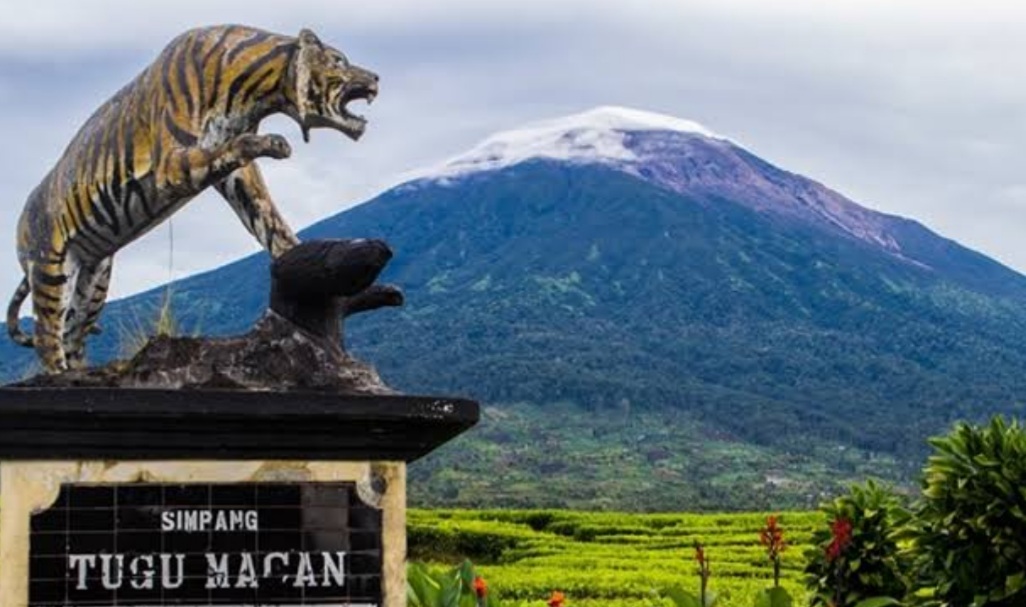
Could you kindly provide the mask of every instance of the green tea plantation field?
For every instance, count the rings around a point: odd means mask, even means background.
[[[568,607],[619,607],[652,605],[653,591],[679,585],[697,592],[699,581],[693,543],[702,542],[711,567],[710,589],[721,594],[720,607],[750,607],[758,590],[772,585],[772,567],[758,538],[768,514],[636,514],[548,510],[411,510],[408,514],[409,559],[439,566],[453,566],[466,558],[476,563],[478,572],[488,580],[490,590],[517,606],[522,600],[541,605],[554,589],[566,593]],[[778,518],[788,546],[783,555],[781,583],[795,599],[795,605],[807,604],[801,581],[804,551],[808,548],[814,526],[824,525],[823,515],[815,512],[784,512]]]

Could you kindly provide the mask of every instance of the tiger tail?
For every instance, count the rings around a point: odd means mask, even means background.
[[[16,343],[22,346],[29,347],[34,347],[33,338],[21,330],[19,318],[20,310],[24,301],[31,291],[28,278],[24,276],[21,282],[14,294],[7,310],[7,328],[10,338]]]

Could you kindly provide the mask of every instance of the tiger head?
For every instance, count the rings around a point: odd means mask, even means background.
[[[323,44],[313,32],[303,28],[298,37],[298,48],[292,67],[295,98],[295,118],[302,128],[304,140],[309,142],[309,132],[311,128],[327,127],[337,129],[355,141],[362,135],[366,125],[366,118],[349,112],[346,107],[349,102],[364,98],[369,105],[378,93],[378,77],[375,73],[350,63],[344,54],[338,50]]]

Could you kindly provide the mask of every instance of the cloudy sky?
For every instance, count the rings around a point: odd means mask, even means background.
[[[231,21],[292,34],[305,26],[382,77],[381,96],[365,113],[371,121],[365,137],[356,144],[333,132],[314,131],[312,144],[303,145],[296,126],[280,117],[266,122],[264,131],[284,133],[293,142],[294,156],[285,162],[262,162],[271,190],[284,214],[297,229],[369,198],[413,170],[461,152],[492,132],[605,104],[625,105],[696,120],[778,165],[819,180],[871,208],[918,219],[935,230],[1026,272],[1026,35],[1026,4],[1017,1],[877,0],[381,0],[200,1],[144,2],[137,0],[1,0],[0,11],[0,181],[0,301],[21,279],[14,252],[14,227],[24,201],[92,110],[141,70],[172,37],[190,27]],[[123,295],[201,270],[212,268],[258,248],[218,196],[206,193],[173,218],[174,260],[169,268],[169,228],[164,225],[117,255],[113,293]]]

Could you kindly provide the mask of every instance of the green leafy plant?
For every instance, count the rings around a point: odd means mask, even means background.
[[[680,587],[673,587],[668,589],[663,593],[663,597],[670,600],[675,607],[713,607],[718,604],[718,596],[714,593],[707,594],[704,600],[699,596]]]
[[[1007,422],[997,416],[986,426],[959,424],[949,435],[930,440],[934,450],[924,469],[924,487],[909,533],[917,568],[923,575],[922,584],[931,587],[935,604],[974,607],[1012,607],[1026,604],[1026,431],[1017,421]]]
[[[476,574],[473,566],[468,560],[461,565],[449,571],[434,572],[422,563],[409,563],[407,567],[407,599],[409,607],[498,607],[499,603],[488,591],[487,584],[484,579]]]
[[[866,484],[853,486],[848,493],[822,505],[820,509],[829,524],[828,528],[820,528],[813,534],[813,547],[806,551],[806,584],[812,592],[812,605],[835,607],[879,607],[898,604],[897,598],[903,598],[909,591],[908,560],[899,549],[897,537],[908,516],[895,493],[869,480]]]
[[[422,563],[414,562],[407,563],[407,607],[501,607],[502,603],[490,590],[487,581],[481,576],[477,574],[471,561],[465,561],[455,569],[435,570]],[[565,595],[559,591],[553,591],[547,600],[518,602],[517,607],[566,607]]]
[[[772,587],[760,591],[756,596],[754,604],[755,607],[792,607],[793,600],[789,593],[782,587]]]

